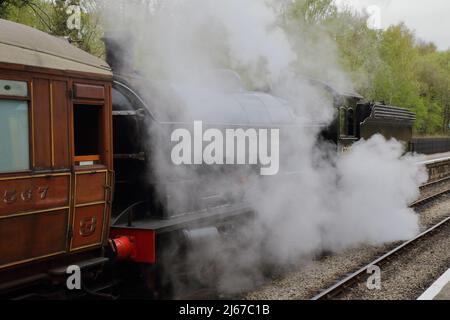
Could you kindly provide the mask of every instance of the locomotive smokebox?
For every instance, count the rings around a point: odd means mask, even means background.
[[[104,41],[106,52],[106,60],[107,62],[115,73],[125,74],[129,74],[133,73],[133,61],[134,51],[133,38],[128,32],[120,31],[107,31],[102,39]]]

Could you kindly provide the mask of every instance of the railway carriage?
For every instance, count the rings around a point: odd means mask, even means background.
[[[0,19],[0,293],[6,294],[11,290],[41,282],[65,285],[66,267],[75,263],[83,270],[100,271],[106,261],[102,252],[109,235],[109,221],[113,182],[112,151],[111,94],[112,72],[105,62],[78,49],[62,39],[56,38],[32,28]],[[34,290],[27,289],[28,295]]]

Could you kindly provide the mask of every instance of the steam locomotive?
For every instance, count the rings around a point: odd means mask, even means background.
[[[342,92],[326,84],[321,83],[322,87],[333,95],[334,99],[334,105],[337,111],[336,116],[329,128],[325,129],[322,134],[325,139],[333,142],[337,147],[339,152],[346,152],[351,148],[352,144],[362,139],[366,140],[376,134],[381,134],[387,139],[395,139],[403,143],[405,152],[412,150],[411,144],[414,124],[416,119],[416,114],[405,109],[391,106],[387,106],[384,102],[369,102],[363,101],[363,97],[356,93],[352,92]]]
[[[76,48],[65,41],[16,23],[0,19],[0,296],[6,298],[61,298],[88,295],[113,298],[116,288],[131,287],[148,292],[159,291],[165,284],[160,273],[166,265],[172,265],[177,253],[169,255],[174,245],[181,250],[215,237],[250,219],[255,212],[239,195],[245,188],[246,171],[242,173],[240,181],[229,181],[231,188],[205,188],[201,182],[210,176],[207,168],[194,168],[201,172],[191,177],[175,171],[155,172],[155,144],[147,142],[158,138],[157,132],[168,132],[177,126],[190,124],[190,120],[176,118],[186,114],[211,126],[220,123],[235,127],[279,127],[298,125],[292,111],[285,102],[266,93],[241,90],[223,96],[230,104],[218,114],[196,114],[190,103],[180,103],[180,112],[161,114],[165,99],[175,99],[186,102],[182,89],[167,84],[164,97],[152,93],[148,83],[136,76],[114,74],[107,63]],[[358,94],[339,92],[327,85],[319,84],[332,95],[338,112],[334,123],[323,131],[323,138],[334,142],[339,151],[345,151],[354,142],[380,132],[408,143],[411,139],[414,113],[379,103],[364,103]],[[76,266],[82,275],[81,290],[68,290],[69,266]],[[108,59],[114,67],[117,62],[115,45],[109,45]]]

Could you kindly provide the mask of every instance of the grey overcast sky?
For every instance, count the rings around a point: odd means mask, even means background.
[[[440,50],[445,50],[450,49],[450,0],[335,0],[338,6],[348,5],[357,10],[365,10],[368,8],[379,8],[379,13],[381,28],[386,28],[391,25],[403,22],[410,28],[415,30],[417,36],[426,41],[432,41],[437,45]]]

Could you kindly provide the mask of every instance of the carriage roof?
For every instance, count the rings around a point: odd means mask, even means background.
[[[1,19],[0,20],[0,62],[7,63],[18,64],[67,71],[71,71],[98,74],[105,76],[112,76],[112,71],[108,64],[102,60],[72,45],[66,40],[52,36],[46,33],[24,25]]]

